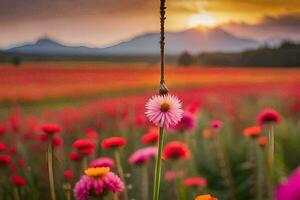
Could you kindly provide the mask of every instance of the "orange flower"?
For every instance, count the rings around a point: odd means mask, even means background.
[[[200,195],[196,197],[195,200],[218,200],[218,199],[210,195]]]
[[[208,138],[210,138],[213,134],[213,132],[212,131],[208,129],[204,129],[202,133],[203,137]]]
[[[259,146],[260,145],[262,147],[264,147],[267,143],[267,137],[265,136],[260,136],[257,142]]]
[[[257,126],[253,126],[251,127],[245,128],[243,132],[243,133],[245,136],[249,136],[253,138],[255,138],[259,136],[261,132],[261,127]]]

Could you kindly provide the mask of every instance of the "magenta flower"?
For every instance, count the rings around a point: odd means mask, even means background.
[[[101,157],[95,160],[90,163],[89,167],[95,168],[100,167],[107,167],[111,168],[111,169],[115,167],[115,163],[114,162],[111,158],[107,157]]]
[[[146,110],[148,111],[144,112],[151,122],[152,122],[156,125],[161,127],[168,128],[172,126],[174,126],[181,120],[183,112],[182,108],[182,104],[181,102],[176,96],[167,94],[168,95],[156,95],[149,99],[149,100],[146,104]]]
[[[189,112],[184,112],[184,113],[181,120],[180,121],[174,128],[175,130],[182,131],[182,132],[185,131],[190,131],[194,129],[196,125],[196,119],[195,115]]]
[[[145,163],[152,158],[155,158],[157,155],[157,147],[145,147],[147,148],[142,148],[133,153],[128,160],[130,164],[135,165],[141,165]]]
[[[272,109],[268,108],[270,109],[265,109],[258,114],[257,118],[257,122],[259,125],[263,125],[271,123],[279,123],[281,120],[281,116],[276,110]]]
[[[222,121],[218,120],[213,120],[211,123],[211,128],[215,129],[219,129],[222,128],[222,124],[223,126]]]
[[[111,170],[107,167],[100,167],[98,168],[90,168],[86,170],[85,169],[85,173],[76,184],[73,191],[75,196],[77,200],[87,200],[89,196],[99,196],[103,195],[108,191],[115,193],[118,193],[124,190],[124,184],[117,175],[116,175],[108,170]]]
[[[288,180],[285,181],[280,184],[276,189],[276,200],[299,200],[300,198],[300,189],[299,191],[300,185],[300,168],[298,168],[289,176]]]

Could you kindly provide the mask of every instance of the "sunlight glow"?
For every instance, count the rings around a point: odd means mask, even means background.
[[[216,19],[212,16],[206,13],[200,13],[193,15],[188,18],[188,26],[191,27],[203,26],[206,27],[211,27],[216,25]]]

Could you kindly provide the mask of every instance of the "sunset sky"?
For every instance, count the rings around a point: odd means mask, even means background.
[[[110,45],[130,38],[141,33],[159,31],[159,0],[0,0],[0,48],[7,48],[17,44],[21,44],[27,42],[32,42],[41,37],[48,36],[66,44],[99,47]],[[246,0],[242,1],[236,0],[167,0],[167,19],[166,28],[170,31],[177,31],[200,26],[206,28],[220,27],[238,36],[244,37],[248,37],[260,40],[279,37],[284,38],[296,39],[300,40],[300,0]]]

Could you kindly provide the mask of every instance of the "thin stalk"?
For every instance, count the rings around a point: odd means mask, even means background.
[[[233,177],[230,169],[229,162],[225,153],[226,153],[221,141],[221,137],[220,133],[221,132],[217,133],[216,141],[215,145],[216,145],[217,156],[220,168],[220,171],[225,183],[229,190],[229,194],[231,199],[234,200],[236,199],[235,195],[235,191]]]
[[[256,148],[257,172],[257,181],[256,185],[257,195],[257,200],[261,200],[263,199],[264,181],[264,175],[263,158],[263,152],[261,152],[261,148],[260,146],[256,144]]]
[[[268,135],[269,144],[268,147],[268,156],[269,174],[269,196],[270,200],[273,200],[274,196],[273,198],[274,179],[274,170],[273,165],[274,167],[274,130],[273,126],[271,126]]]
[[[14,200],[21,200],[20,196],[20,192],[18,187],[17,186],[13,188],[13,192]]]
[[[119,198],[117,194],[113,193],[112,194],[113,200],[119,200]]]
[[[148,200],[148,188],[149,188],[148,184],[149,180],[148,175],[147,165],[146,164],[142,166],[141,165],[141,170],[142,176],[141,174],[142,180],[141,179],[142,183],[141,181],[142,186],[141,188],[142,190],[142,199],[144,200]]]
[[[65,191],[66,200],[71,200],[72,192],[72,187],[70,183],[67,183],[63,185],[64,193]]]
[[[48,162],[48,170],[49,182],[51,197],[52,200],[56,200],[55,185],[54,180],[54,176],[53,159],[53,149],[52,140],[50,137],[50,141],[49,139],[48,144],[47,156]]]
[[[84,155],[82,163],[82,167],[83,169],[82,168],[83,171],[87,169],[88,167],[88,155]]]
[[[156,162],[155,171],[154,188],[153,192],[154,190],[153,200],[158,200],[159,198],[160,181],[161,177],[161,169],[162,153],[164,134],[163,127],[160,127],[159,129],[159,133],[158,150],[158,154]]]
[[[114,153],[115,153],[115,157],[117,169],[120,176],[124,183],[125,187],[123,193],[123,199],[127,199],[128,198],[127,193],[127,187],[123,170],[121,163],[120,155],[118,150],[115,150]]]

